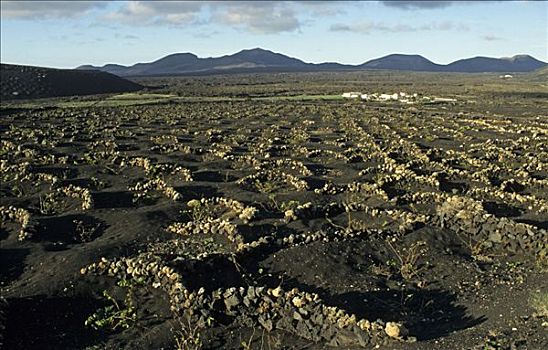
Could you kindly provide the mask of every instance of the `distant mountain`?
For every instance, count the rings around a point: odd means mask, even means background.
[[[86,65],[76,68],[78,70],[100,70],[109,73],[114,74],[119,76],[123,75],[127,68],[126,66],[115,64],[107,64],[106,66],[100,67],[90,65]]]
[[[76,68],[82,70],[99,70],[121,76],[187,75],[254,72],[303,72],[376,69],[414,71],[439,72],[528,72],[548,65],[528,55],[520,55],[509,58],[496,58],[478,57],[456,61],[447,65],[437,64],[419,55],[394,54],[371,60],[359,65],[346,65],[333,62],[314,64],[281,54],[259,48],[244,50],[234,54],[218,57],[200,58],[191,53],[180,53],[172,54],[150,63],[139,63],[129,66],[110,64],[100,67],[86,65]]]
[[[171,75],[207,72],[250,71],[275,70],[287,70],[291,71],[301,69],[305,70],[310,65],[300,60],[266,50],[258,49],[243,50],[235,54],[212,58],[199,58],[195,55],[190,53],[180,53],[172,54],[150,63],[138,63],[128,67],[117,65],[106,65],[102,67],[86,66],[81,66],[76,69],[95,69],[123,76],[138,76]]]
[[[272,52],[272,51],[256,48],[257,49],[244,50],[232,55],[228,55],[217,58],[208,59],[214,64],[216,69],[224,69],[225,67],[245,65],[267,67],[306,67],[308,64],[298,59],[286,56],[282,54]]]
[[[500,58],[500,59],[485,57],[477,57],[459,60],[449,64],[445,68],[446,71],[457,72],[530,72],[546,66],[547,64],[528,55],[518,55],[508,58]]]
[[[25,99],[66,96],[126,92],[131,92],[143,89],[144,87],[115,75],[105,72],[85,70],[56,69],[28,66],[5,64],[0,64],[0,95],[2,100],[17,99]]]
[[[371,60],[359,66],[360,68],[369,69],[401,70],[420,71],[441,71],[444,66],[442,65],[436,64],[420,55],[394,54]]]

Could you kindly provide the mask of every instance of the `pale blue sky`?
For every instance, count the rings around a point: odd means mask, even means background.
[[[478,56],[505,57],[517,54],[528,54],[548,62],[548,1],[476,1],[472,2],[444,1],[417,2],[413,1],[313,2],[284,1],[228,2],[98,1],[83,2],[1,1],[1,62],[68,68],[84,64],[102,65],[106,63],[129,64],[152,61],[174,52],[192,52],[201,57],[217,56],[234,53],[242,49],[259,47],[286,54],[310,62],[336,61],[341,63],[356,64],[392,53],[420,54],[437,63],[448,63],[457,59]]]

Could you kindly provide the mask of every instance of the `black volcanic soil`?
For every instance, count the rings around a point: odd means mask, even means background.
[[[540,106],[525,99],[507,115],[487,114],[485,105],[457,103],[451,105],[419,106],[366,104],[355,101],[280,101],[198,102],[156,106],[30,110],[10,110],[0,119],[2,184],[0,206],[26,209],[32,217],[27,229],[33,235],[18,241],[21,225],[6,216],[0,227],[0,331],[6,349],[176,349],[176,341],[201,339],[184,349],[367,349],[548,349],[547,318],[532,300],[547,293],[546,231],[548,194],[546,190],[548,129],[546,116],[534,113]],[[237,226],[236,237],[210,232],[181,235],[166,231],[170,224],[204,220],[192,215],[193,199],[230,198],[258,210],[248,223],[214,206],[213,215]],[[94,329],[83,324],[97,309],[114,304],[103,296],[105,290],[123,309],[128,294],[136,307],[136,318],[128,327]],[[157,260],[170,276],[157,285],[153,277],[101,273],[99,265],[129,261],[135,265]],[[138,182],[161,179],[181,195],[175,199],[154,188],[143,200],[133,201],[140,192],[131,188]],[[71,185],[90,191],[93,206],[84,208],[81,199],[58,194]],[[369,321],[372,326],[365,332],[337,324],[344,313]],[[190,308],[181,307],[190,297],[174,302],[175,294],[168,291],[174,280],[193,295]],[[301,293],[316,293],[321,301],[302,306],[288,296],[295,287]],[[397,340],[383,331],[387,322],[397,322],[410,333]],[[193,181],[169,172],[175,165],[189,170]],[[339,317],[318,317],[326,307],[337,307]],[[47,207],[47,194],[57,194],[59,200]],[[274,302],[276,312],[263,311]],[[238,290],[257,295],[247,299]],[[148,167],[137,157],[148,158]]]
[[[0,65],[0,76],[1,80],[0,89],[0,96],[2,100],[27,99],[68,96],[88,95],[138,91],[144,88],[140,85],[108,73],[90,70],[90,71],[62,69],[56,69],[28,66],[5,64]]]

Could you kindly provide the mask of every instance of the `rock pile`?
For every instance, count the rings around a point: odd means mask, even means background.
[[[285,185],[298,191],[306,191],[308,188],[308,183],[294,175],[276,169],[274,170],[261,170],[254,174],[246,176],[238,180],[237,183],[245,188],[260,190],[265,186],[276,186],[280,187]]]
[[[20,224],[21,227],[18,236],[18,238],[20,241],[31,238],[35,230],[35,224],[32,222],[30,212],[22,208],[18,208],[11,206],[6,207],[2,206],[0,209],[0,216],[2,221],[14,221]]]
[[[255,286],[220,288],[208,291],[203,287],[193,291],[187,289],[183,276],[174,268],[176,259],[171,261],[162,256],[149,252],[144,252],[135,257],[110,260],[103,258],[98,262],[83,268],[80,273],[104,275],[119,279],[134,280],[151,287],[163,290],[168,294],[172,311],[177,315],[186,315],[192,318],[194,323],[200,327],[205,327],[215,325],[220,315],[224,319],[231,319],[238,324],[248,327],[261,327],[268,331],[276,329],[290,332],[300,337],[316,342],[324,342],[332,346],[342,347],[357,346],[365,347],[377,344],[385,344],[391,338],[401,340],[414,340],[406,337],[407,333],[401,324],[392,325],[379,320],[372,322],[365,319],[360,319],[336,307],[326,305],[317,294],[304,292],[297,289],[286,291],[280,287],[270,288],[263,286]],[[204,261],[209,258],[209,254],[199,254],[192,259]]]
[[[93,208],[93,199],[91,193],[89,189],[84,188],[70,184],[68,186],[58,189],[58,192],[72,198],[80,199],[82,202],[81,206],[82,210],[88,210]]]
[[[242,237],[238,234],[237,226],[224,219],[216,219],[214,220],[209,218],[201,221],[190,221],[185,223],[177,222],[168,226],[167,231],[173,233],[184,236],[196,234],[221,234],[227,237],[231,242],[242,242]]]
[[[548,248],[546,244],[548,240],[548,231],[526,224],[513,221],[505,217],[498,218],[493,215],[486,212],[481,203],[472,199],[456,196],[452,196],[437,208],[437,217],[433,218],[443,227],[446,227],[456,232],[461,232],[470,235],[478,242],[484,241],[483,245],[487,248],[497,248],[506,250],[512,253],[521,252],[537,254],[543,256],[547,256]]]
[[[130,187],[129,190],[134,192],[134,201],[138,201],[148,196],[150,192],[154,190],[159,191],[166,197],[174,201],[178,201],[182,199],[182,195],[176,191],[174,187],[170,186],[164,181],[160,178],[153,178],[155,179],[141,181]]]

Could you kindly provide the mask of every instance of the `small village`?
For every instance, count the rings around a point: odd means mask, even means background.
[[[405,92],[393,93],[394,94],[381,93],[363,94],[360,92],[346,92],[341,95],[343,98],[354,99],[360,99],[364,101],[377,102],[383,102],[396,101],[402,103],[408,104],[425,103],[444,103],[455,102],[458,100],[451,98],[431,97],[427,96],[423,96],[417,93],[409,94]]]

